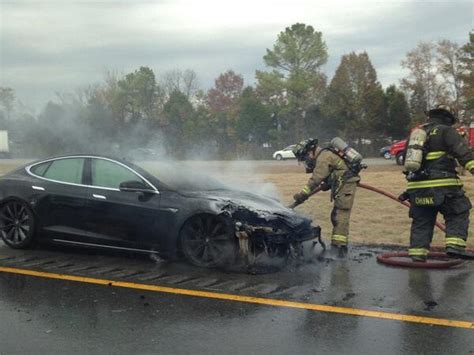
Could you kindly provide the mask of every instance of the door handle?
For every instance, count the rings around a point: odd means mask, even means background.
[[[97,194],[93,194],[92,196],[97,199],[99,199],[106,200],[106,196]]]
[[[45,191],[45,188],[38,186],[34,186],[33,184],[32,189],[40,191]]]

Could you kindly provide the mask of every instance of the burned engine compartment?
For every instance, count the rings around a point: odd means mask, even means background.
[[[272,208],[264,209],[260,206],[246,205],[227,200],[216,204],[220,215],[233,220],[235,231],[235,236],[238,240],[240,256],[250,263],[255,262],[261,254],[271,257],[286,257],[290,256],[301,257],[302,251],[302,242],[312,240],[316,243],[319,242],[324,246],[320,239],[321,235],[321,228],[318,226],[313,227],[310,219],[298,215],[292,211],[284,208],[279,211]]]

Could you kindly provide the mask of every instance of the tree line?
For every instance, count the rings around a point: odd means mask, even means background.
[[[192,69],[166,72],[159,81],[151,68],[143,66],[127,74],[108,73],[101,83],[71,93],[59,94],[56,100],[48,102],[37,116],[29,114],[16,105],[14,89],[4,87],[0,88],[0,128],[9,130],[12,141],[17,143],[17,151],[26,156],[37,156],[81,152],[122,155],[139,148],[147,148],[177,159],[202,158],[215,159],[268,158],[273,151],[311,136],[326,140],[338,135],[351,142],[366,154],[373,154],[380,145],[386,145],[388,140],[403,139],[411,126],[425,119],[424,112],[438,103],[450,104],[464,122],[472,121],[474,106],[473,60],[474,33],[470,33],[468,43],[461,45],[443,39],[437,43],[423,42],[407,53],[401,65],[407,74],[398,84],[383,88],[367,52],[353,52],[343,55],[333,77],[329,80],[322,70],[328,59],[328,50],[322,34],[309,25],[297,23],[279,33],[273,46],[262,58],[267,70],[255,72],[255,86],[245,84],[243,76],[230,69],[217,77],[212,88],[206,91],[201,89],[197,75]]]

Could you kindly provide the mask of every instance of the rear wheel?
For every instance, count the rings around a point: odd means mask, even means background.
[[[181,250],[188,261],[193,264],[200,267],[211,267],[220,266],[233,262],[237,254],[237,245],[233,226],[223,218],[218,216],[207,214],[202,214],[191,217],[184,225],[181,231],[180,236]]]
[[[11,200],[0,206],[0,230],[3,241],[9,246],[13,248],[20,249],[29,247],[34,242],[35,226],[34,216],[31,210],[27,204],[18,200]]]

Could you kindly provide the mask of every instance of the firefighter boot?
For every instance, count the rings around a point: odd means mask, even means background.
[[[474,260],[474,253],[469,252],[465,250],[463,248],[447,247],[446,250],[446,254],[451,257],[457,258],[470,260]]]
[[[337,257],[338,258],[345,258],[348,252],[347,241],[340,241],[334,240],[334,236],[331,242],[331,254]]]
[[[409,248],[408,252],[409,254],[410,259],[411,258],[413,262],[426,262],[428,256],[429,250],[425,248]]]
[[[347,246],[337,246],[332,245],[330,250],[330,254],[333,258],[340,259],[345,259],[348,253],[348,249]]]

